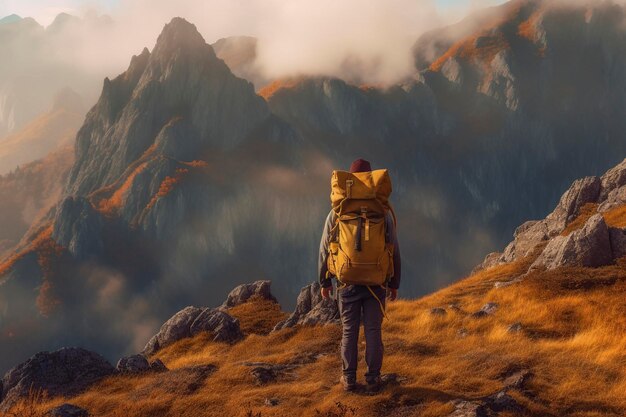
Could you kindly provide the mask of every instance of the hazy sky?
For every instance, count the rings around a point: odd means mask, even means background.
[[[117,7],[126,0],[0,0],[0,18],[10,14],[17,14],[23,17],[29,16],[33,17],[43,25],[48,25],[58,13],[63,12],[79,15],[90,9],[95,9],[107,13],[114,13]],[[442,13],[459,13],[472,7],[482,7],[486,5],[496,4],[505,2],[502,0],[435,0],[438,7]],[[245,0],[232,0],[236,2],[241,2]],[[392,3],[394,0],[386,0]]]

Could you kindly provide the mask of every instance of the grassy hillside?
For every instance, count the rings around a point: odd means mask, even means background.
[[[272,325],[285,317],[274,303],[256,300],[232,309],[248,335],[243,341],[234,345],[213,342],[205,335],[183,340],[158,352],[157,356],[174,372],[136,376],[113,376],[70,402],[87,409],[95,416],[382,416],[447,416],[454,412],[458,400],[478,403],[504,389],[517,404],[517,411],[500,411],[499,416],[527,415],[540,416],[624,416],[626,408],[626,259],[602,268],[562,268],[545,272],[533,272],[518,280],[538,253],[520,261],[484,270],[430,296],[417,300],[402,300],[388,305],[389,319],[384,322],[385,357],[384,372],[398,374],[379,394],[344,393],[339,384],[340,364],[338,352],[341,329],[336,325],[289,329],[267,334]],[[259,384],[252,372],[258,362],[288,365],[273,382]],[[31,415],[61,403],[63,399],[37,400]],[[489,302],[498,304],[495,312],[481,316],[474,314]],[[623,221],[623,206],[606,214],[613,222]],[[213,365],[201,376],[194,367]],[[508,326],[518,323],[517,331],[511,331]],[[359,376],[363,381],[364,363]]]

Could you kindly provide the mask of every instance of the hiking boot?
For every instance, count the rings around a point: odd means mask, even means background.
[[[382,387],[382,381],[380,377],[376,377],[376,378],[368,380],[367,379],[366,391],[370,393],[376,393],[380,391]]]
[[[351,392],[355,390],[356,388],[356,382],[355,380],[351,378],[347,378],[346,376],[342,375],[340,378],[340,382],[342,385],[344,389],[344,391]]]

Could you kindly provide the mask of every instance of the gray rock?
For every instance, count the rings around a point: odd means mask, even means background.
[[[553,269],[562,266],[573,266],[596,267],[608,264],[613,260],[608,228],[601,214],[597,214],[588,219],[583,228],[573,232],[567,236],[557,236],[551,240],[540,255],[531,266],[530,270],[540,268]]]
[[[506,391],[501,391],[491,396],[487,397],[485,406],[492,411],[498,413],[503,411],[514,412],[518,413],[524,410],[517,401],[506,393]]]
[[[507,388],[512,389],[519,389],[523,388],[526,383],[533,375],[530,371],[526,369],[521,370],[505,377],[503,381],[503,385]]]
[[[174,316],[164,323],[158,333],[152,337],[142,352],[144,355],[149,356],[155,353],[162,348],[182,339],[194,336],[202,332],[212,333],[214,341],[233,343],[243,338],[243,334],[240,329],[239,321],[223,311],[216,309],[189,306],[175,314]]]
[[[165,372],[169,370],[166,366],[160,359],[156,359],[150,363],[150,371],[155,372]]]
[[[492,315],[496,311],[498,307],[498,303],[495,303],[491,302],[486,304],[480,310],[472,314],[472,317],[478,318],[483,317],[490,315]]]
[[[550,238],[551,234],[548,224],[544,219],[540,221],[531,221],[529,226],[525,227],[522,225],[525,228],[522,231],[516,232],[515,238],[505,249],[498,263],[508,263],[529,255],[535,248],[538,244]]]
[[[285,320],[279,323],[274,327],[273,331],[277,331],[284,328],[292,327],[296,325],[313,325],[324,324],[338,321],[339,317],[339,313],[337,303],[334,299],[322,299],[320,292],[320,287],[319,283],[315,282],[303,288],[300,292],[294,312]]]
[[[563,231],[569,222],[575,219],[581,207],[588,203],[597,202],[600,196],[601,184],[601,179],[597,177],[587,177],[575,181],[563,195],[555,208],[545,219],[528,221],[519,226],[514,233],[514,239],[505,249],[500,258],[487,258],[482,265],[493,265],[501,263],[508,263],[530,255],[537,245],[546,240],[552,239]]]
[[[626,158],[621,163],[607,171],[601,178],[601,190],[599,198],[601,202],[602,201],[606,200],[612,191],[617,189],[621,187],[626,184]]]
[[[430,314],[433,315],[439,316],[443,316],[447,314],[447,312],[444,308],[438,307],[436,308],[434,308],[430,309]]]
[[[455,408],[453,412],[447,416],[449,417],[487,417],[486,411],[483,406],[480,402],[474,401],[457,400],[452,403]]]
[[[257,385],[264,385],[268,383],[275,382],[277,377],[276,372],[272,368],[266,367],[255,367],[250,373],[255,377]]]
[[[626,255],[626,229],[614,228],[609,228],[609,233],[610,243],[612,254],[613,259],[618,259]]]
[[[252,297],[259,297],[262,299],[278,302],[271,292],[271,281],[267,280],[260,280],[253,283],[243,284],[238,286],[230,292],[221,307],[226,308],[230,308],[244,303]]]
[[[275,398],[266,398],[264,402],[265,405],[271,407],[277,406],[279,403],[279,399]]]
[[[137,354],[125,357],[122,357],[118,362],[116,368],[119,372],[132,374],[137,373],[141,373],[150,370],[150,365],[146,357],[140,354]]]
[[[588,203],[593,203],[597,202],[600,195],[601,187],[601,179],[594,176],[576,180],[562,196],[557,206],[552,213],[549,214],[546,219],[550,225],[551,230],[560,233],[566,226],[570,222],[576,218],[581,207]]]
[[[479,271],[485,269],[498,265],[502,263],[502,259],[503,253],[499,252],[492,252],[486,255],[482,263],[472,270],[472,275]]]
[[[518,278],[508,281],[498,281],[494,283],[494,288],[504,288],[520,282],[523,281],[519,278]]]
[[[517,322],[516,322],[507,327],[507,332],[510,333],[519,333],[522,329],[523,328],[521,323]]]
[[[7,372],[2,380],[2,388],[0,411],[5,410],[18,399],[27,397],[31,389],[46,391],[52,397],[61,395],[67,397],[75,395],[83,391],[93,384],[114,373],[116,369],[99,354],[80,348],[63,348],[53,352],[40,352]]]
[[[524,408],[513,398],[506,393],[506,391],[500,391],[495,394],[475,401],[457,400],[452,403],[456,409],[447,417],[485,417],[492,416],[504,411],[515,413],[520,413],[524,412]]]
[[[395,385],[405,383],[409,379],[396,373],[389,373],[387,374],[382,374],[381,376],[381,380],[382,384],[387,385]]]
[[[89,413],[84,409],[80,407],[70,404],[66,403],[59,406],[53,408],[46,412],[46,417],[88,417]]]
[[[605,212],[615,207],[626,204],[626,185],[625,185],[611,191],[606,198],[598,207],[598,212]]]
[[[193,336],[202,332],[208,332],[214,335],[213,340],[221,342],[233,343],[243,338],[243,334],[240,329],[239,321],[221,310],[207,308],[199,314],[190,327],[190,334]]]

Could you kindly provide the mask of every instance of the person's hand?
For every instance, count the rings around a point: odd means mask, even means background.
[[[389,301],[395,301],[397,298],[397,294],[398,290],[397,289],[389,288],[388,291],[388,297]]]
[[[331,296],[332,292],[332,286],[328,286],[330,287],[322,287],[321,290],[321,296],[325,299],[329,298]]]

